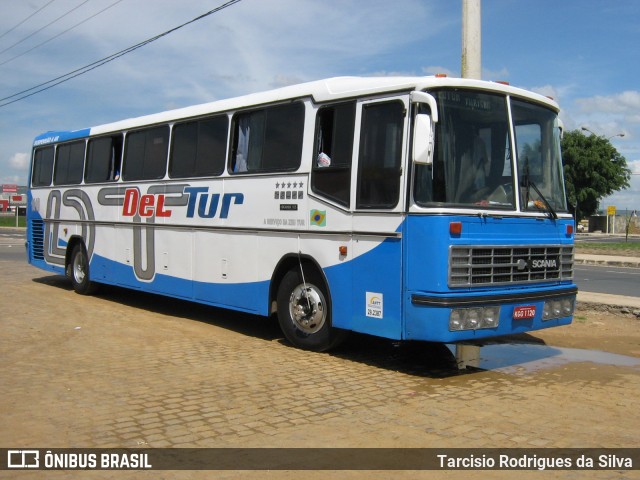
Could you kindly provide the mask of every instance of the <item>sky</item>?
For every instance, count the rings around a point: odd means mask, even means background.
[[[342,75],[431,75],[437,73],[460,76],[462,0],[243,0],[74,79],[12,104],[0,99],[0,183],[26,185],[31,147],[35,136],[48,130],[71,130],[312,80]],[[482,0],[482,79],[503,81],[553,97],[561,105],[561,117],[567,130],[586,128],[608,138],[625,158],[632,172],[631,187],[602,200],[601,206],[640,210],[640,4],[635,0]],[[169,30],[224,4],[224,0],[0,0],[0,98],[5,98],[78,69]]]

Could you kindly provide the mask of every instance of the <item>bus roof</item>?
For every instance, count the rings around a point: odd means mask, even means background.
[[[234,110],[298,98],[311,97],[315,102],[320,103],[396,91],[398,92],[429,89],[440,87],[453,87],[489,90],[520,97],[543,104],[556,111],[560,111],[557,103],[549,98],[539,94],[500,83],[479,80],[430,76],[416,77],[384,76],[386,77],[334,77],[241,96],[123,120],[90,128],[72,131],[55,131],[43,133],[35,138],[34,146],[53,143],[150,125],[206,115],[213,113]]]

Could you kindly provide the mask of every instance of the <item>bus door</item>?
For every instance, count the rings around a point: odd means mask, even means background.
[[[390,338],[400,338],[401,327],[403,202],[405,191],[406,154],[408,97],[398,96],[359,102],[357,107],[354,156],[355,164],[352,174],[352,185],[353,235],[353,319],[355,330]]]

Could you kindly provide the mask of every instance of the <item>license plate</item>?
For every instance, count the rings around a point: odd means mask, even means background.
[[[519,306],[514,308],[513,315],[513,319],[517,320],[530,319],[535,317],[536,310],[536,306]]]

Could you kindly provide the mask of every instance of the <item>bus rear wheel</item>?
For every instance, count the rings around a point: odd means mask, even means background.
[[[76,293],[83,295],[89,295],[95,292],[97,287],[95,283],[90,280],[89,261],[85,248],[81,243],[77,243],[73,248],[70,261],[69,268],[70,277],[73,288]]]
[[[305,271],[305,278],[303,279],[299,269],[292,269],[286,273],[280,284],[277,297],[277,314],[279,323],[285,337],[295,346],[302,349],[316,351],[326,351],[336,346],[346,338],[346,332],[331,327],[331,312],[328,292],[321,276],[313,270]]]

